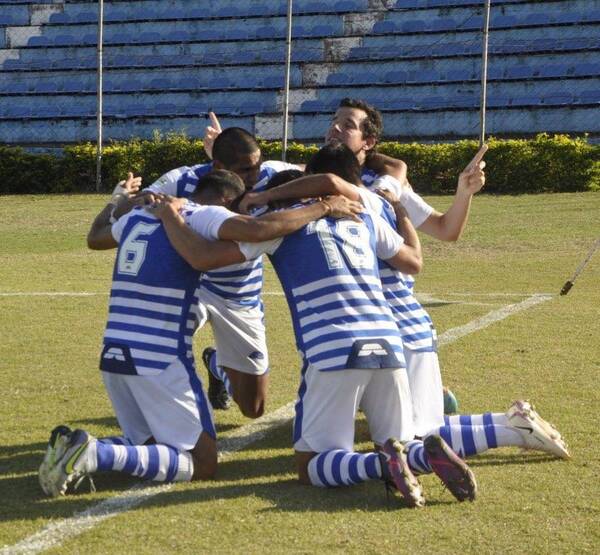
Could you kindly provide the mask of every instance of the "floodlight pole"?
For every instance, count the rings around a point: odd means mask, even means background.
[[[282,145],[282,161],[286,162],[288,135],[288,125],[289,103],[290,77],[292,33],[292,0],[288,0],[287,5],[287,26],[286,49],[285,81],[284,86],[283,109],[283,122]]]
[[[483,39],[482,56],[481,83],[480,112],[480,126],[479,145],[481,146],[485,143],[486,127],[486,115],[487,93],[487,79],[488,57],[489,22],[490,18],[490,0],[485,0],[484,5]]]
[[[99,0],[98,5],[98,27],[97,50],[97,135],[96,158],[96,192],[101,192],[102,186],[102,161],[103,139],[103,47],[103,26],[104,4],[103,0]]]

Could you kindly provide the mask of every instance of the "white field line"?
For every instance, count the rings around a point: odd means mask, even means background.
[[[105,520],[136,507],[145,500],[170,490],[174,484],[153,485],[139,484],[115,496],[61,521],[52,522],[36,533],[11,546],[5,546],[0,551],[0,555],[34,554],[60,545],[66,541],[83,533]],[[226,459],[250,444],[263,438],[271,431],[287,423],[293,416],[295,403],[291,402],[273,412],[243,426],[227,437],[219,441],[220,451],[219,456],[220,460]],[[509,317],[519,312],[551,299],[550,295],[536,294],[518,303],[509,305],[493,311],[462,326],[448,330],[439,336],[439,345],[445,345]]]

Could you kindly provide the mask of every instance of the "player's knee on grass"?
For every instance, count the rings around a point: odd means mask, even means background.
[[[228,368],[225,368],[232,387],[234,400],[238,405],[243,415],[249,418],[258,418],[264,414],[268,383],[268,373],[260,375],[252,375]]]
[[[295,458],[298,476],[300,483],[306,485],[311,485],[311,482],[308,471],[308,465],[311,459],[319,454],[315,452],[307,452],[295,451]]]
[[[216,440],[207,433],[203,431],[195,447],[190,452],[192,456],[194,465],[194,470],[192,480],[206,480],[214,478],[217,470],[217,447]]]

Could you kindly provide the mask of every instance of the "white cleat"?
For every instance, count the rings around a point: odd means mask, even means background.
[[[38,475],[39,482],[42,489],[48,496],[50,493],[47,481],[49,470],[55,465],[56,461],[62,457],[65,451],[71,433],[71,429],[61,424],[52,430],[48,443],[47,449],[42,462],[39,468]]]
[[[525,443],[524,448],[543,451],[564,459],[570,459],[571,457],[566,444],[558,431],[553,425],[546,421],[537,413],[532,405],[528,401],[518,400],[511,405],[506,413],[508,424],[511,428],[519,432]]]
[[[40,483],[46,494],[53,497],[65,494],[70,483],[76,480],[75,490],[84,477],[89,476],[96,454],[96,439],[83,430],[75,430],[67,436],[60,436],[66,438],[60,449],[60,453],[56,452],[51,464],[43,464],[40,468]],[[96,491],[91,480],[90,480],[92,491]]]

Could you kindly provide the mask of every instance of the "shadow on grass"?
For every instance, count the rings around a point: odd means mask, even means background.
[[[491,454],[483,456],[468,458],[467,461],[470,467],[496,466],[525,465],[564,461],[552,455],[543,453],[517,453],[510,454]]]

